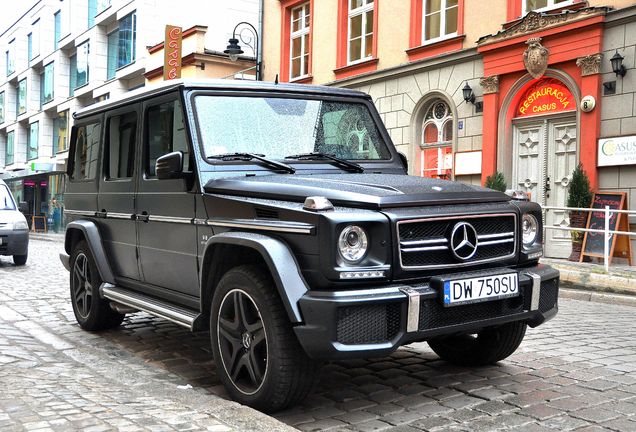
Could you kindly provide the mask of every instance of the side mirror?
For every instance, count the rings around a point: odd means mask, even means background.
[[[155,167],[155,172],[158,179],[174,179],[183,178],[183,154],[180,150],[163,155],[156,160]]]
[[[405,154],[401,152],[398,152],[400,159],[404,166],[405,172],[406,173],[408,174],[408,162],[407,158]]]
[[[18,203],[18,209],[21,213],[26,214],[28,214],[29,210],[28,202],[22,201]]]

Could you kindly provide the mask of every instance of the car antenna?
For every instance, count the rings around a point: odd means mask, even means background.
[[[279,84],[279,76],[280,75],[276,74],[274,84],[277,85]]]

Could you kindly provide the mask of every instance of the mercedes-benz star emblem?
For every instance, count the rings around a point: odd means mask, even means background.
[[[452,231],[450,239],[451,251],[456,258],[462,261],[468,260],[474,256],[477,250],[478,242],[476,229],[469,223],[465,222],[460,222],[455,225]]]

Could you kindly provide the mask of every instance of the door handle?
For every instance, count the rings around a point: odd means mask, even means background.
[[[138,214],[137,216],[137,220],[143,222],[149,222],[149,214],[145,211],[143,211],[142,214]]]
[[[104,209],[100,210],[102,211],[97,211],[96,213],[96,217],[101,218],[106,218],[107,216],[107,211]]]

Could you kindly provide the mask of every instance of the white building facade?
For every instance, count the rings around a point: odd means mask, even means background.
[[[73,113],[82,108],[144,85],[146,68],[147,48],[163,40],[165,25],[170,24],[187,28],[197,25],[205,25],[210,29],[206,34],[206,45],[220,51],[224,49],[235,25],[243,20],[258,26],[259,0],[234,0],[230,2],[202,0],[182,0],[175,2],[160,0],[40,0],[17,21],[0,34],[0,177],[7,182],[18,200],[28,202],[31,215],[46,217],[50,229],[62,229],[64,178]]]

